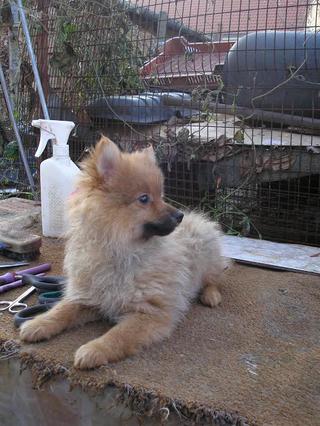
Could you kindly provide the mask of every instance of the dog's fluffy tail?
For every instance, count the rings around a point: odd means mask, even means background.
[[[219,224],[210,220],[206,215],[196,212],[192,212],[190,213],[186,213],[182,222],[178,229],[182,239],[185,239],[185,243],[190,249],[190,253],[196,253],[198,260],[203,264],[204,270],[208,271],[210,275],[219,276],[230,264],[229,258],[222,257],[222,231]]]

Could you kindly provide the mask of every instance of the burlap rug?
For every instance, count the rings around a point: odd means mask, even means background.
[[[116,386],[128,406],[140,415],[160,415],[160,408],[166,407],[172,412],[179,413],[185,424],[188,418],[203,425],[206,421],[219,425],[291,425],[315,426],[320,424],[320,279],[316,276],[279,272],[236,265],[226,274],[221,307],[213,310],[196,303],[171,338],[139,355],[118,364],[111,365],[89,372],[80,372],[73,368],[73,354],[79,346],[107,330],[109,324],[93,323],[81,328],[66,332],[50,341],[34,345],[21,345],[19,355],[22,363],[33,371],[34,386],[40,386],[45,381],[53,379],[57,375],[63,376],[73,385],[80,385],[84,391],[105,392],[109,385]],[[60,273],[63,254],[63,243],[47,239],[44,243],[41,257],[37,263],[50,262],[54,265],[51,273]],[[0,316],[0,342],[4,353],[8,347],[7,342],[18,338],[18,334],[13,325],[12,316],[6,313]],[[12,298],[20,293],[21,289],[0,296],[1,300]],[[34,299],[28,299],[31,305]]]

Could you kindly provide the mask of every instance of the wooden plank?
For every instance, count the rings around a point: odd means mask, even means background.
[[[224,235],[223,240],[223,251],[224,255],[238,262],[275,269],[297,272],[316,274],[320,274],[320,248],[294,244],[275,243],[273,242],[242,237]]]
[[[243,144],[248,145],[252,145],[254,142],[254,145],[273,146],[293,146],[297,147],[314,146],[320,146],[320,138],[319,136],[291,133],[278,130],[262,129],[256,129],[245,129],[244,135],[244,139]]]
[[[205,143],[209,140],[215,140],[224,135],[228,139],[233,139],[237,132],[235,143],[243,145],[279,146],[307,147],[311,146],[318,147],[320,146],[320,136],[307,135],[277,130],[250,128],[245,128],[243,135],[243,139],[239,138],[239,132],[243,130],[235,122],[234,118],[228,117],[222,121],[220,115],[217,120],[209,123],[193,123],[183,127],[187,128],[194,139],[199,139],[199,143],[203,140]],[[176,130],[176,135],[183,128],[179,126]]]

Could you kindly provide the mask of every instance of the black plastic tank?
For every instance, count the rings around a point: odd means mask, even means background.
[[[225,103],[252,108],[252,107],[271,111],[314,117],[320,117],[320,34],[315,32],[289,31],[261,31],[251,33],[239,39],[231,49],[226,58],[223,74],[225,97]]]

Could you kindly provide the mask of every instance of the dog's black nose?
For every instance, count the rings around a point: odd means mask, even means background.
[[[172,215],[177,222],[177,223],[181,223],[183,219],[184,215],[180,210],[176,210],[173,214],[174,215]]]

